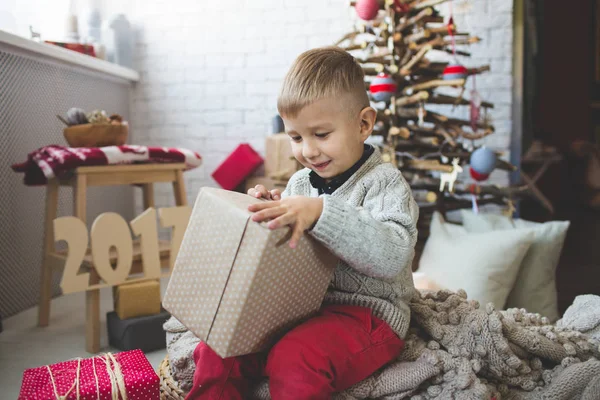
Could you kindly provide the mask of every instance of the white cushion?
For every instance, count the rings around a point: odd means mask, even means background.
[[[533,240],[533,234],[529,231],[493,231],[485,233],[469,233],[462,226],[446,223],[437,211],[432,217],[429,236],[419,263],[418,271],[423,273],[434,281],[451,290],[456,291],[461,288],[466,291],[469,299],[478,300],[483,306],[490,302],[498,309],[504,308],[509,293],[512,288],[518,273],[519,267]]]
[[[538,313],[554,321],[559,318],[555,276],[557,267],[570,221],[554,221],[539,223],[518,219],[511,220],[510,218],[501,215],[487,214],[477,214],[467,210],[461,210],[463,225],[468,232],[479,233],[502,230],[532,232],[534,236],[533,242],[522,262],[521,267],[514,286],[507,299],[506,308],[524,308],[528,311]]]
[[[413,273],[413,277],[414,287],[419,290],[426,291],[437,291],[443,289],[447,289],[441,285],[433,280],[423,272],[418,271]]]

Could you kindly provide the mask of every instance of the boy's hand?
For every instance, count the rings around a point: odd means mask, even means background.
[[[258,198],[263,198],[267,200],[272,200],[276,201],[281,199],[281,193],[279,189],[275,189],[268,191],[264,186],[259,184],[252,188],[248,190],[247,194],[253,197]]]
[[[252,221],[259,222],[269,219],[271,220],[268,224],[269,229],[275,229],[287,226],[292,226],[293,232],[289,244],[291,248],[295,248],[305,230],[309,229],[317,222],[321,215],[323,207],[323,200],[320,198],[313,198],[302,196],[291,196],[279,201],[268,202],[250,205],[248,210],[256,213],[252,217]]]

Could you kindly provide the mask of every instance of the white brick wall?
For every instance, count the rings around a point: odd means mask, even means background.
[[[313,47],[330,44],[352,29],[353,13],[346,0],[231,0],[226,2],[187,0],[169,1],[157,0],[145,1],[137,0],[130,9],[130,17],[138,29],[135,59],[142,78],[132,97],[132,137],[135,142],[153,145],[182,146],[199,151],[204,159],[204,165],[199,169],[185,173],[189,200],[193,201],[201,186],[216,184],[209,175],[240,142],[248,142],[259,152],[264,152],[264,139],[270,130],[270,121],[276,113],[276,98],[280,83],[289,65],[300,52]],[[461,61],[467,66],[491,63],[492,73],[477,79],[478,88],[485,99],[495,102],[496,106],[492,114],[498,132],[488,140],[490,146],[503,149],[508,148],[510,133],[512,17],[512,0],[453,0],[455,19],[460,31],[468,31],[483,38],[483,43],[471,47],[473,59]],[[157,204],[161,206],[173,203],[171,187],[163,186],[157,192]]]

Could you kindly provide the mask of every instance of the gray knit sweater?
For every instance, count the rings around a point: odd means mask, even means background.
[[[325,245],[340,259],[323,304],[346,304],[371,308],[375,316],[387,322],[402,339],[406,336],[410,321],[410,311],[408,304],[414,293],[411,267],[417,235],[418,206],[414,200],[410,188],[400,172],[389,163],[384,163],[377,147],[374,152],[359,169],[339,188],[331,195],[321,195],[323,202],[322,214],[310,234]],[[297,195],[318,197],[318,190],[312,187],[309,178],[310,169],[304,169],[294,173],[281,197]]]

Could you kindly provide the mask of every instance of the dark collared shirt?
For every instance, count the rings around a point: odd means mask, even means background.
[[[374,149],[371,145],[365,144],[362,157],[350,168],[343,173],[335,177],[328,182],[314,171],[310,171],[309,178],[312,186],[319,190],[319,195],[324,194],[331,194],[345,183],[366,161],[373,153]]]

